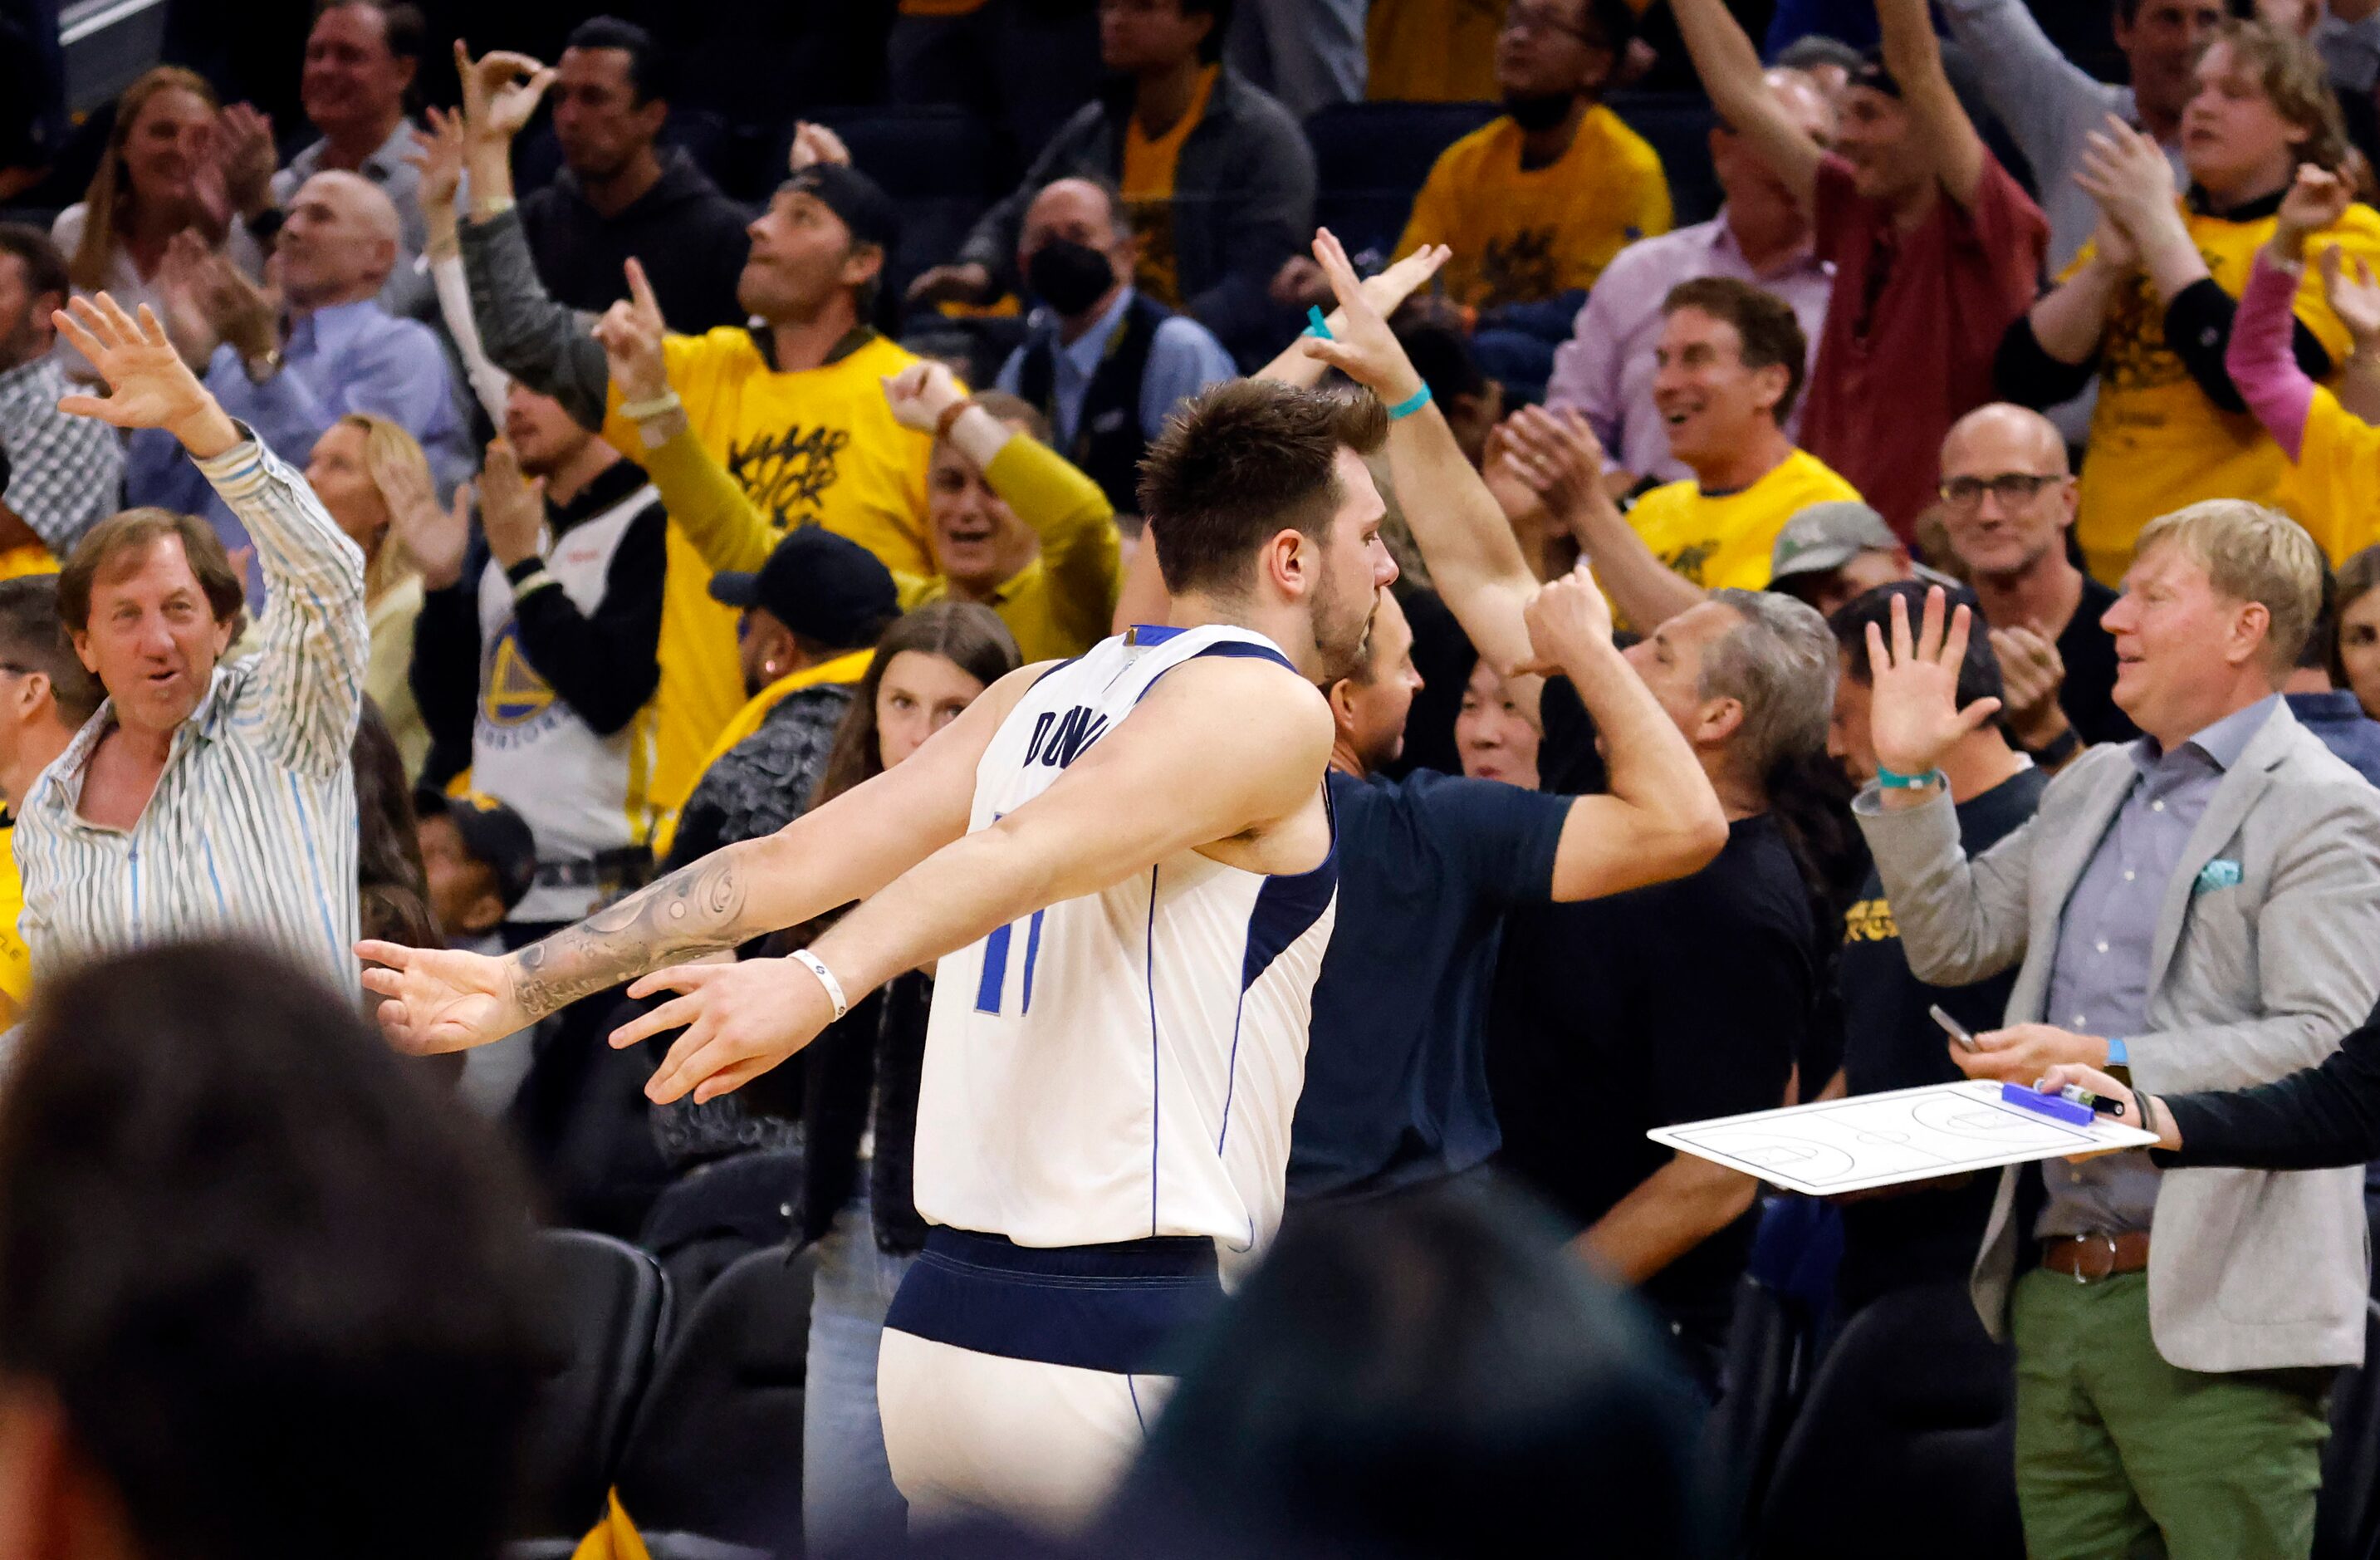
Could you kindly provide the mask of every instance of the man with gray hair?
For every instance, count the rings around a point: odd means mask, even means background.
[[[222,257],[179,242],[169,262],[184,278],[169,324],[186,354],[206,356],[205,384],[225,409],[285,459],[303,468],[318,437],[343,416],[359,412],[389,417],[422,444],[443,490],[473,468],[444,352],[429,326],[391,315],[377,297],[402,251],[398,214],[388,194],[358,174],[332,171],[309,177],[289,201],[275,249],[282,296],[277,301]],[[232,518],[169,434],[146,429],[131,440],[126,486],[131,503],[205,515],[231,546],[245,540]]]
[[[2090,749],[2049,784],[2035,818],[1971,861],[1962,852],[1940,761],[1998,705],[1986,698],[1959,709],[1953,690],[1971,621],[1932,592],[1918,625],[1897,604],[1889,633],[1869,628],[1876,780],[1855,804],[1915,974],[1937,984],[1962,984],[2016,969],[2005,1026],[1950,1055],[1971,1076],[2030,1084],[2058,1063],[2123,1070],[2151,1092],[2242,1088],[2318,1064],[2372,1008],[2380,990],[2380,795],[2300,725],[2278,694],[2317,615],[2323,561],[2311,537],[2283,515],[2240,500],[2209,500],[2146,526],[2122,596],[2104,615],[2118,653],[2114,699],[2145,736]],[[2005,1173],[1972,1282],[1985,1325],[2017,1347],[2016,1473],[2029,1553],[2042,1557],[2127,1554],[2162,1541],[2169,1556],[2303,1560],[2311,1546],[2331,1371],[2363,1358],[2366,1265],[2361,1171],[2161,1170],[2136,1152]]]
[[[1813,1039],[1825,970],[1819,917],[1780,798],[1824,751],[1837,672],[1837,652],[1823,620],[1809,605],[1777,593],[1721,589],[1625,652],[1628,661],[1691,745],[1729,820],[1728,842],[1708,867],[1680,880],[1604,898],[1511,915],[1488,1034],[1488,1079],[1504,1140],[1502,1164],[1548,1196],[1578,1228],[1577,1250],[1638,1289],[1666,1321],[1691,1371],[1710,1387],[1756,1219],[1752,1180],[1650,1142],[1647,1128],[1784,1104],[1796,1064]]]

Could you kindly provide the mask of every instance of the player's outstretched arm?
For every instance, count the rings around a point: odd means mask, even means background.
[[[860,905],[812,946],[850,1002],[895,975],[958,950],[1039,908],[1110,887],[1195,848],[1259,871],[1302,871],[1319,864],[1327,847],[1327,826],[1316,803],[1334,735],[1329,710],[1316,690],[1259,660],[1219,657],[1194,660],[1163,676],[1128,718],[1094,742],[1046,792],[992,824],[946,845]],[[833,1018],[822,981],[794,960],[751,960],[734,967],[695,966],[647,978],[631,994],[673,988],[685,993],[614,1034],[616,1045],[686,1026],[647,1091],[654,1101],[716,1098],[802,1049]]]
[[[1012,673],[903,763],[765,837],[738,843],[697,861],[573,925],[504,958],[369,941],[358,945],[367,988],[386,998],[378,1015],[385,1034],[401,1049],[421,1054],[462,1050],[501,1039],[583,997],[664,966],[732,949],[751,938],[804,921],[870,894],[965,830],[978,763],[1002,719],[1046,665]]]

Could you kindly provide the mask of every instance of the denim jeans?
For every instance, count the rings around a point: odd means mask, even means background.
[[[892,1481],[885,1452],[877,1400],[878,1359],[884,1318],[902,1278],[916,1259],[882,1252],[875,1242],[863,1168],[860,1192],[837,1213],[828,1235],[819,1242],[808,1352],[803,1447],[803,1507],[808,1553],[814,1556],[897,1553],[905,1530],[906,1506]]]

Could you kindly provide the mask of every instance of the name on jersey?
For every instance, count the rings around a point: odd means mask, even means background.
[[[1026,768],[1038,763],[1062,769],[1068,766],[1108,728],[1107,717],[1086,706],[1076,705],[1062,713],[1045,712],[1037,717],[1023,762]]]

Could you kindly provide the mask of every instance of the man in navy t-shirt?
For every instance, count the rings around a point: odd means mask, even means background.
[[[1686,875],[1703,868],[1728,838],[1724,816],[1690,745],[1612,644],[1609,609],[1593,581],[1577,575],[1542,589],[1527,607],[1529,636],[1542,664],[1570,676],[1609,748],[1609,794],[1561,798],[1502,784],[1417,771],[1400,782],[1373,777],[1402,748],[1406,713],[1422,681],[1412,664],[1413,634],[1394,598],[1383,591],[1364,672],[1326,689],[1339,725],[1330,786],[1340,834],[1342,872],[1336,925],[1315,991],[1305,1077],[1293,1124],[1287,1192],[1292,1204],[1386,1192],[1464,1172],[1486,1162],[1500,1141],[1485,1071],[1485,1025],[1505,910],[1514,906],[1578,900]]]

